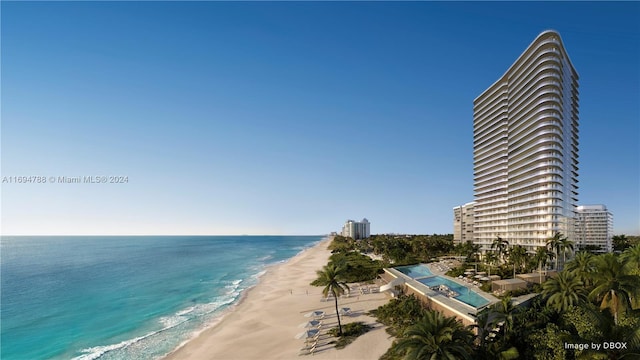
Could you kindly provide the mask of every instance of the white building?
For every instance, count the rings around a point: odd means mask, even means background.
[[[370,238],[370,223],[365,217],[361,222],[357,222],[353,220],[347,220],[343,227],[341,235],[345,237],[350,237],[356,240],[361,239]]]
[[[567,54],[559,34],[554,31],[543,31],[498,80],[474,100],[474,193],[475,207],[474,241],[486,251],[497,236],[507,240],[512,245],[520,244],[529,251],[546,244],[546,239],[560,232],[573,241],[574,219],[578,193],[578,75]]]
[[[577,248],[583,248],[588,245],[600,247],[602,252],[612,252],[613,222],[613,215],[607,209],[605,205],[582,205],[577,207],[576,212],[576,242]]]
[[[474,208],[475,202],[470,202],[463,205],[459,206],[453,208],[454,214],[454,230],[453,234],[454,236],[453,240],[455,244],[463,243],[469,241],[473,241],[474,239],[473,235],[474,233],[473,229],[474,225]]]

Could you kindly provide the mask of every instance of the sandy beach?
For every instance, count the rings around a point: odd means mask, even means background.
[[[327,263],[331,252],[326,249],[331,240],[324,240],[317,245],[303,252],[285,263],[270,267],[254,288],[250,289],[242,301],[218,323],[203,332],[166,357],[165,360],[202,359],[290,359],[303,358],[310,355],[300,355],[305,344],[304,340],[294,338],[305,329],[300,326],[312,319],[304,315],[316,310],[325,311],[326,315],[323,321],[323,331],[336,325],[335,305],[333,301],[322,302],[321,288],[309,285],[316,277],[316,271]],[[344,324],[355,321],[362,321],[376,327],[343,349],[338,350],[328,343],[331,339],[326,335],[321,336],[313,358],[322,359],[377,359],[390,347],[392,340],[383,327],[365,313],[386,303],[389,299],[387,295],[380,293],[370,293],[338,300],[339,307],[350,307],[353,315],[340,317]]]

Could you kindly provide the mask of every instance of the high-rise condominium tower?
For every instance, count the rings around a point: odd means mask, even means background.
[[[546,244],[546,239],[559,232],[573,240],[573,222],[578,193],[578,75],[567,54],[559,34],[554,31],[546,31],[541,33],[498,80],[474,100],[474,189],[475,207],[474,242],[486,250],[498,236],[513,245],[520,244],[530,251]]]

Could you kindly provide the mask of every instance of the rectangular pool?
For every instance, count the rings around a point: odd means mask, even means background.
[[[396,267],[395,269],[410,277],[414,279],[423,277],[432,276],[433,275],[427,266],[422,264],[412,265]]]
[[[460,295],[453,297],[456,299],[474,307],[477,308],[481,307],[489,303],[489,301],[474,291],[467,287],[459,284],[451,280],[438,276],[434,276],[428,278],[420,279],[416,280],[419,282],[430,287],[442,285],[445,285],[459,294]]]

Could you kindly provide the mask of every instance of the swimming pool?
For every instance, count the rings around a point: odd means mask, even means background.
[[[467,287],[441,276],[434,275],[426,265],[422,264],[402,266],[394,268],[404,274],[429,287],[445,285],[460,295],[453,297],[451,297],[473,307],[478,308],[488,304],[490,301],[480,295],[476,292]]]
[[[489,301],[474,291],[451,280],[444,278],[440,276],[435,276],[416,280],[419,282],[430,287],[442,285],[445,285],[459,294],[458,296],[452,297],[467,304],[477,308],[481,307],[489,303]]]
[[[422,264],[412,265],[396,267],[395,269],[410,277],[414,279],[423,277],[432,276],[433,275],[427,266]]]

